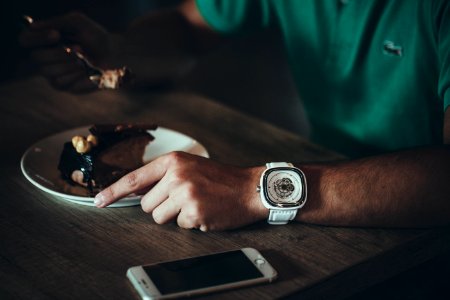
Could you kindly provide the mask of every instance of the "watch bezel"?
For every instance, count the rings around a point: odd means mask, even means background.
[[[264,171],[261,182],[262,191],[264,195],[264,199],[265,199],[267,203],[273,207],[284,208],[301,208],[305,204],[306,200],[307,191],[306,180],[304,173],[300,169],[293,167],[273,167],[275,168],[270,168]],[[299,175],[302,186],[302,192],[300,198],[297,202],[293,203],[280,203],[272,201],[268,193],[267,184],[267,180],[270,174],[279,171],[288,171],[297,173]]]

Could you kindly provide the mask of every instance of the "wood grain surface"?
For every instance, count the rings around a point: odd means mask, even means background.
[[[263,222],[237,230],[221,232],[206,232],[180,229],[176,224],[158,225],[138,207],[99,209],[67,202],[39,190],[26,180],[20,169],[20,157],[32,144],[50,135],[76,127],[106,122],[152,122],[184,133],[196,139],[207,148],[212,158],[227,163],[245,166],[261,164],[270,161],[286,161],[301,162],[335,160],[343,157],[307,142],[301,137],[235,111],[202,96],[176,92],[165,93],[152,91],[126,92],[103,91],[82,95],[74,95],[53,90],[42,78],[32,78],[21,81],[9,82],[0,86],[1,161],[0,212],[0,299],[139,299],[125,276],[127,267],[246,247],[258,248],[279,272],[279,277],[274,283],[243,288],[204,296],[205,299],[259,299],[290,298],[315,299],[319,298],[338,299],[348,296],[450,249],[450,234],[448,229],[428,230],[401,230],[325,227],[294,223],[284,226],[271,226]]]

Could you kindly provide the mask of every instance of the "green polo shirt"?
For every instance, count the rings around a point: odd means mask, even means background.
[[[312,137],[314,141],[353,157],[417,146],[442,143],[443,114],[450,102],[450,1],[419,0],[224,0],[197,0],[198,9],[207,23],[218,32],[229,35],[243,34],[270,27],[276,27],[283,36],[290,66],[299,94],[303,101],[312,126]]]

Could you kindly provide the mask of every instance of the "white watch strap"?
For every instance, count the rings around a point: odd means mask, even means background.
[[[268,219],[268,223],[274,225],[283,225],[294,219],[297,213],[297,209],[293,209],[291,210],[270,210]]]
[[[272,163],[267,163],[266,166],[267,168],[282,167],[294,167],[292,163],[280,162],[270,162]]]

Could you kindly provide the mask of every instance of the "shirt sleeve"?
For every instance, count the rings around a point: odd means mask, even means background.
[[[268,27],[270,22],[270,17],[269,0],[236,0],[232,1],[228,0],[196,0],[197,7],[204,20],[215,30],[220,33],[227,35],[239,35],[244,34]]]
[[[439,83],[438,90],[440,98],[443,99],[444,111],[450,104],[450,1],[441,1],[442,4],[439,10],[436,18],[437,22],[436,22],[438,50],[440,65],[441,67],[439,77]]]

